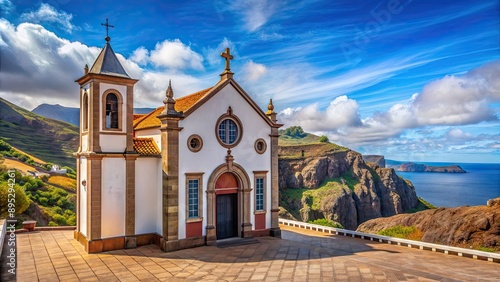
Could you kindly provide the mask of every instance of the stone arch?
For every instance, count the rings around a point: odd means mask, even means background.
[[[102,130],[113,130],[122,131],[123,127],[122,123],[123,111],[123,99],[122,95],[118,90],[114,89],[107,89],[103,94],[101,99],[102,107]],[[106,118],[108,110],[116,111],[112,119],[117,123],[112,126],[106,127]],[[107,109],[108,95],[114,96],[116,99],[116,109]]]
[[[238,182],[238,200],[239,218],[241,219],[241,223],[239,227],[239,231],[242,237],[251,237],[252,227],[250,220],[250,198],[251,184],[249,176],[242,166],[236,163],[232,163],[230,164],[221,164],[210,175],[207,187],[207,224],[206,228],[207,240],[207,245],[214,245],[217,239],[216,234],[215,220],[216,214],[215,200],[216,194],[216,182],[219,178],[219,177],[225,173],[230,173],[234,175]]]

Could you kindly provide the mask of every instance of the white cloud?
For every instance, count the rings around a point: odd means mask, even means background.
[[[150,56],[149,60],[156,66],[158,66],[176,69],[183,69],[190,68],[198,70],[203,70],[203,57],[194,51],[188,46],[184,45],[178,38],[172,41],[166,40],[160,43],[156,43],[155,49],[150,52]]]
[[[87,46],[79,42],[71,42],[61,38],[37,24],[23,23],[16,27],[5,19],[0,19],[0,37],[3,43],[0,52],[0,67],[2,71],[0,78],[0,96],[26,108],[31,109],[42,103],[58,103],[67,106],[78,106],[78,85],[73,81],[83,75],[84,64],[91,66],[100,51],[100,48]],[[143,69],[135,60],[125,58],[117,52],[117,57],[127,72],[132,78],[139,79],[134,91],[136,107],[148,107],[161,106],[169,80],[171,78],[176,97],[183,96],[207,87],[202,80],[182,73],[175,69],[157,70],[151,70]],[[137,51],[135,59],[139,61],[139,55],[141,51]]]
[[[242,71],[244,79],[245,79],[249,81],[254,81],[258,80],[261,76],[265,74],[267,70],[265,66],[261,64],[256,63],[251,60],[244,64]]]
[[[465,132],[461,129],[457,128],[452,128],[446,133],[446,137],[449,139],[456,140],[465,140],[470,139],[473,137],[472,134]]]
[[[135,50],[134,51],[130,58],[130,60],[139,64],[139,65],[143,65],[147,64],[149,52],[145,47],[141,46]]]
[[[222,12],[231,12],[235,14],[242,19],[244,29],[251,32],[254,32],[258,30],[269,21],[270,18],[277,12],[280,7],[278,6],[285,6],[286,3],[280,1],[264,0],[233,1],[217,0],[215,4],[215,7],[220,17]]]
[[[421,93],[413,94],[406,104],[397,103],[384,112],[376,112],[373,116],[360,120],[358,111],[359,106],[357,102],[344,96],[336,97],[326,109],[320,109],[317,103],[298,109],[287,109],[279,114],[280,121],[288,125],[300,125],[307,131],[320,132],[327,132],[331,140],[337,141],[344,145],[351,146],[371,145],[376,147],[375,143],[385,143],[393,138],[398,137],[408,129],[421,128],[428,126],[452,126],[474,124],[486,121],[498,121],[497,114],[490,104],[500,101],[500,60],[480,67],[461,76],[447,76],[426,85]],[[459,140],[463,142],[474,137],[470,134],[458,128],[452,128],[446,134],[447,142]],[[435,148],[440,147],[439,143],[435,143]],[[423,144],[433,143],[424,140]],[[413,144],[417,147],[423,145]]]
[[[28,13],[23,13],[21,16],[22,19],[35,23],[49,22],[50,23],[56,23],[56,25],[64,30],[69,33],[78,28],[71,23],[72,17],[74,16],[63,11],[59,11],[50,5],[43,2],[40,7],[37,11],[33,11]]]
[[[348,127],[357,127],[362,125],[358,112],[359,106],[355,100],[349,99],[346,95],[342,96],[336,97],[324,111],[319,110],[317,102],[302,108],[293,109],[289,108],[280,112],[280,122],[284,122],[287,126],[294,125],[301,125],[305,130],[314,131],[324,131],[341,130]]]

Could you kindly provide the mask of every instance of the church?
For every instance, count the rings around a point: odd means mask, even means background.
[[[75,81],[80,85],[80,147],[75,154],[77,161],[77,227],[73,235],[89,254],[156,243],[165,252],[206,245],[214,245],[219,240],[230,238],[248,238],[260,236],[281,236],[278,221],[278,130],[282,125],[277,123],[276,113],[271,100],[266,111],[262,110],[234,79],[230,67],[232,56],[228,47],[221,55],[225,62],[225,69],[212,87],[177,98],[170,81],[164,97],[158,97],[158,108],[146,115],[134,115],[134,85],[139,81],[129,76],[117,58],[110,44],[110,39],[107,35],[105,45],[90,69],[86,64],[83,76]]]

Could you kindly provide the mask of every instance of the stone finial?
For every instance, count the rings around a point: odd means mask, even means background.
[[[268,112],[267,110],[266,114],[275,124],[277,121],[277,115],[275,111],[274,113],[274,106],[272,102],[272,99],[270,99],[270,101],[268,105]]]
[[[163,102],[165,105],[165,107],[161,114],[161,115],[165,115],[164,114],[177,116],[183,114],[178,112],[175,109],[175,104],[176,102],[174,98],[173,99],[174,94],[171,84],[171,80],[169,80],[169,84],[167,89],[166,92],[166,96]]]
[[[85,64],[84,69],[84,74],[88,74],[89,70],[88,64]]]

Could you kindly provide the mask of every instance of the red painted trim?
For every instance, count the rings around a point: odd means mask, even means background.
[[[233,194],[238,193],[238,189],[236,188],[232,189],[226,189],[222,190],[220,189],[215,191],[215,192],[217,195],[228,194]]]
[[[198,237],[202,236],[202,221],[198,221],[196,222],[192,222],[186,223],[186,238]]]
[[[264,213],[260,214],[255,214],[255,230],[261,230],[266,228],[266,214]]]

